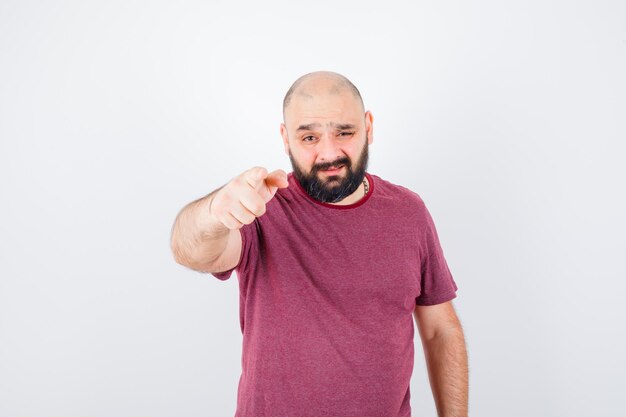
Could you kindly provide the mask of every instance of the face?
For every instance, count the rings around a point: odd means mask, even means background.
[[[295,177],[311,197],[325,203],[336,203],[355,192],[363,181],[368,161],[368,146],[373,141],[372,116],[369,111],[364,113],[359,101],[349,93],[342,94],[312,95],[306,98],[294,97],[285,112],[285,123],[281,124],[281,133],[285,147],[285,151],[289,156]]]

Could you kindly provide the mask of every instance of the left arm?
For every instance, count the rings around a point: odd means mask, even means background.
[[[417,305],[414,313],[424,350],[428,371],[430,383],[439,417],[468,417],[468,361],[463,331],[451,301],[436,305],[426,306]]]

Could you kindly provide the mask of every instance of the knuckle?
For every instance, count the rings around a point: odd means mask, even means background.
[[[258,176],[256,175],[262,174],[262,176],[266,176],[267,175],[267,171],[266,168],[260,166],[256,166],[251,169],[251,174],[254,176]]]
[[[266,210],[266,205],[261,203],[256,205],[253,212],[258,216],[265,214]]]
[[[229,189],[236,189],[246,182],[245,177],[246,179],[245,175],[240,175],[231,180],[228,185]]]

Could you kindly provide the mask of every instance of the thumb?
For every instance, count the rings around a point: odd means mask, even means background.
[[[288,177],[284,170],[278,169],[268,174],[266,178],[265,177],[265,182],[268,187],[287,188],[289,184],[288,181]]]

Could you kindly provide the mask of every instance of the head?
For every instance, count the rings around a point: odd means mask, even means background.
[[[286,94],[283,103],[283,122],[280,127],[285,151],[290,159],[295,177],[311,196],[320,201],[334,203],[342,200],[353,193],[363,181],[368,161],[368,146],[373,142],[373,117],[370,111],[365,112],[361,96],[357,88],[345,77],[337,73],[326,71],[318,71],[303,75],[295,81]]]

